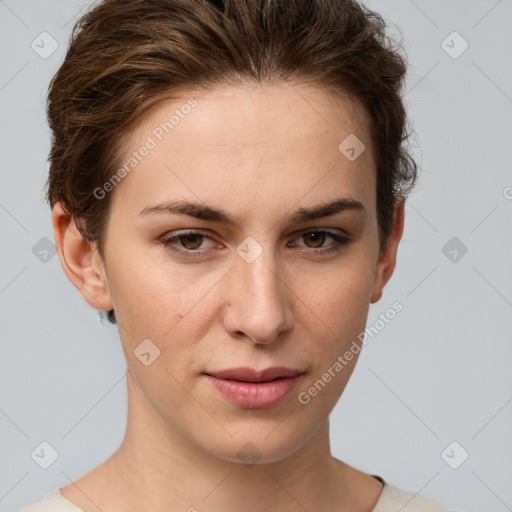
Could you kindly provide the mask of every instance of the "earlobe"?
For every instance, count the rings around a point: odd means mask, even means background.
[[[55,239],[58,255],[65,274],[91,306],[99,310],[107,310],[114,309],[109,288],[105,275],[102,262],[95,245],[88,242],[84,239],[70,215],[58,201],[52,208],[52,221],[54,229]]]
[[[405,198],[398,198],[394,213],[392,230],[387,240],[387,246],[380,253],[376,268],[374,286],[370,299],[370,303],[378,302],[382,296],[384,286],[388,282],[392,275],[396,264],[396,259],[398,247],[400,241],[403,233],[404,224],[405,202]]]

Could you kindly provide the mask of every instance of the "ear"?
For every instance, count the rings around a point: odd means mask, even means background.
[[[388,237],[386,247],[381,249],[376,267],[374,286],[371,297],[370,303],[378,302],[382,296],[383,289],[393,273],[396,263],[396,258],[398,246],[402,236],[404,225],[404,219],[405,199],[400,196],[397,200],[397,205],[394,212],[392,230]]]
[[[52,207],[52,219],[58,256],[64,271],[69,279],[77,288],[88,303],[93,307],[99,310],[108,310],[113,309],[113,304],[108,283],[106,279],[103,263],[99,254],[95,243],[91,244],[84,239],[77,228],[74,220],[59,201]]]

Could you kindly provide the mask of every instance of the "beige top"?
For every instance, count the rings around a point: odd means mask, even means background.
[[[385,482],[383,490],[377,503],[372,512],[449,512],[429,499],[419,494],[400,489]],[[79,508],[62,496],[59,487],[45,494],[40,501],[31,504],[19,510],[18,512],[84,512]]]

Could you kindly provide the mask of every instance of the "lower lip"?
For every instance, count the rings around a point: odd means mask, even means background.
[[[286,398],[297,384],[299,380],[303,375],[299,375],[292,377],[280,378],[273,381],[260,383],[246,382],[224,379],[220,379],[210,375],[206,375],[212,384],[228,399],[232,402],[242,407],[254,409],[269,408],[278,404]]]

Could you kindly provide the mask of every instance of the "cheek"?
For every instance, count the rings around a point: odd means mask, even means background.
[[[309,359],[312,363],[311,376],[300,390],[303,394],[299,396],[303,403],[311,401],[312,407],[325,411],[331,411],[343,392],[352,374],[362,348],[359,336],[365,329],[370,303],[369,299],[373,281],[370,267],[360,260],[359,264],[348,265],[337,273],[331,273],[330,278],[324,281],[324,286],[316,288],[313,294],[310,287],[303,291],[304,301],[307,306],[303,309],[302,319],[311,341],[307,347]]]
[[[115,270],[116,293],[116,313],[120,326],[119,331],[126,360],[147,396],[157,401],[168,401],[168,409],[161,404],[153,403],[160,411],[172,410],[186,397],[177,382],[171,377],[196,368],[201,359],[197,357],[197,341],[203,338],[209,323],[206,317],[208,301],[202,300],[212,286],[205,283],[191,280],[187,273],[178,271],[168,262],[153,264],[149,255],[141,255],[119,262]],[[161,396],[161,389],[166,389],[174,398]],[[144,361],[143,355],[148,353],[150,357]]]
[[[334,331],[338,333],[341,326],[360,325],[361,321],[365,321],[370,303],[370,297],[373,286],[374,278],[373,267],[369,261],[355,256],[350,260],[341,260],[336,270],[331,266],[327,273],[321,276],[316,275],[316,281],[310,274],[307,279],[301,279],[301,290],[297,293],[310,309],[310,317],[312,311],[315,315]]]
[[[309,343],[307,349],[310,359],[313,363],[312,376],[308,386],[320,379],[320,390],[324,384],[328,388],[317,403],[319,407],[332,407],[345,387],[356,364],[360,351],[361,340],[360,335],[365,329],[370,303],[370,296],[373,284],[372,266],[370,261],[359,255],[341,262],[337,272],[330,271],[329,276],[317,281],[322,286],[312,287],[311,282],[301,281],[304,287],[301,294],[307,307],[303,309],[301,322],[308,333],[308,338],[315,341]],[[349,352],[348,357],[343,356]]]
[[[204,335],[215,311],[211,301],[216,283],[220,283],[223,272],[205,268],[204,274],[199,275],[197,266],[178,265],[165,256],[165,251],[159,248],[132,253],[131,257],[125,256],[119,260],[113,271],[116,317],[125,328],[120,332],[130,339],[130,344],[135,344],[146,338],[154,339],[157,344],[166,345],[179,340],[178,346],[186,347]]]

